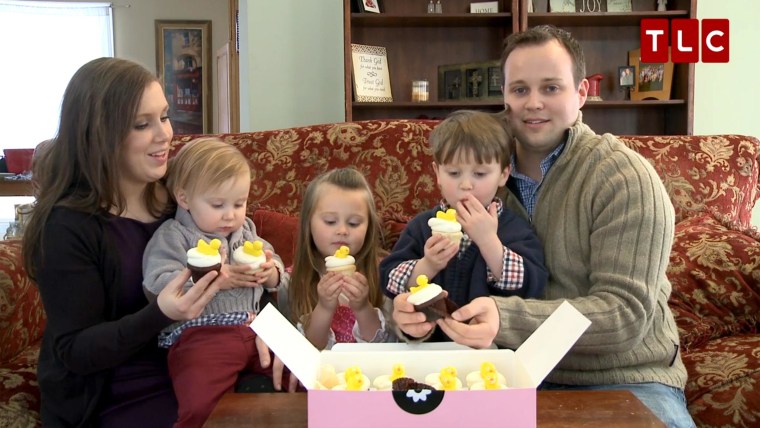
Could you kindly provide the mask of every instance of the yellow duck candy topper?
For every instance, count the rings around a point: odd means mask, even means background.
[[[448,208],[445,212],[439,210],[436,214],[436,218],[444,220],[453,222],[457,221],[456,218],[456,210],[452,208]]]
[[[491,362],[484,362],[481,364],[480,371],[480,375],[483,380],[485,380],[487,375],[492,374],[496,374],[496,369],[493,363]]]
[[[403,364],[398,363],[393,365],[392,369],[392,373],[390,377],[391,382],[392,381],[396,380],[405,376],[405,368]]]
[[[415,293],[421,290],[429,285],[429,281],[427,276],[425,275],[419,275],[416,280],[416,282],[417,286],[410,287],[410,289],[411,293]]]
[[[343,259],[350,255],[350,251],[348,246],[342,246],[335,252],[334,256],[337,258]]]
[[[456,377],[445,374],[442,374],[440,377],[441,386],[444,391],[449,391],[456,390],[457,388],[456,381]]]
[[[493,373],[489,373],[484,377],[485,389],[488,390],[493,390],[500,389],[498,382],[496,373],[495,372]]]
[[[243,247],[243,252],[252,256],[260,257],[263,253],[263,243],[257,240],[253,242],[245,241]]]
[[[357,366],[352,366],[347,368],[345,372],[346,390],[351,390],[356,391],[360,390],[363,384],[363,381],[361,369]]]
[[[206,241],[200,238],[197,245],[198,252],[205,255],[214,256],[219,255],[219,249],[221,246],[221,241],[218,239],[214,239],[209,242],[211,243],[206,243]]]

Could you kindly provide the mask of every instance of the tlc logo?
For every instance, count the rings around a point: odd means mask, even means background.
[[[729,59],[729,19],[703,19],[701,27],[702,38],[700,38],[699,19],[672,19],[672,32],[669,39],[668,34],[668,19],[641,19],[641,63],[661,63],[668,62],[668,45],[671,45],[671,62],[676,63],[695,63],[700,61],[699,50],[701,44],[702,52],[701,62],[710,63],[727,63]]]

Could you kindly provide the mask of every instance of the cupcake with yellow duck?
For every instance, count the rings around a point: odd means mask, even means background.
[[[458,246],[463,237],[462,226],[457,220],[456,215],[456,209],[450,208],[445,211],[437,211],[436,217],[428,219],[428,225],[431,227],[432,235],[439,235],[445,237]]]
[[[447,366],[442,368],[440,372],[428,374],[425,378],[425,383],[430,384],[434,389],[447,391],[456,390],[461,390],[463,385],[461,381],[458,377],[456,368],[452,366]]]
[[[333,256],[327,256],[325,259],[325,267],[327,272],[340,272],[346,275],[351,275],[356,271],[355,258],[350,255],[350,251],[348,246],[341,246],[334,254]]]
[[[392,366],[390,374],[384,374],[379,376],[374,379],[372,384],[375,389],[380,390],[392,390],[393,381],[402,378],[406,376],[405,368],[403,364],[397,363]]]
[[[343,372],[337,373],[338,380],[338,384],[331,388],[333,390],[364,391],[369,390],[371,384],[369,378],[361,372],[360,366],[350,366]]]
[[[466,377],[466,381],[468,388],[472,390],[495,389],[506,389],[506,380],[504,376],[497,371],[494,364],[486,361],[482,363],[479,370],[468,373]]]
[[[410,287],[410,294],[407,299],[409,303],[413,304],[416,311],[425,313],[427,321],[434,321],[440,318],[445,318],[458,308],[454,302],[447,298],[442,288],[437,284],[431,283],[426,275],[419,275],[416,279],[416,286]]]
[[[222,258],[219,250],[222,242],[218,239],[212,239],[209,243],[203,239],[199,239],[196,247],[190,248],[187,252],[187,267],[191,270],[193,283],[199,280],[206,274],[211,271],[220,271]]]
[[[233,262],[240,265],[248,265],[249,269],[248,274],[253,274],[261,270],[261,264],[266,263],[266,257],[264,251],[264,245],[262,241],[257,240],[255,241],[245,241],[243,245],[238,247],[233,253]]]

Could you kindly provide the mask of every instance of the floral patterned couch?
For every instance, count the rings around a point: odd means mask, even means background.
[[[650,160],[660,174],[676,207],[677,223],[669,273],[674,289],[670,300],[681,334],[683,357],[690,375],[686,391],[689,408],[698,426],[760,426],[760,254],[758,234],[750,228],[751,208],[760,195],[759,177],[760,140],[739,135],[714,135],[710,136],[624,137],[624,142]],[[300,197],[307,183],[317,174],[333,167],[353,165],[362,170],[372,185],[385,232],[384,247],[390,249],[410,216],[436,203],[438,199],[426,138],[436,120],[380,120],[320,125],[272,131],[219,135],[249,156],[254,170],[248,211],[262,236],[271,242],[289,265],[292,259]],[[19,242],[0,242],[0,426],[38,426],[39,393],[35,379],[36,357],[45,320],[35,285],[27,278],[21,266]],[[173,145],[175,150],[194,136],[176,136]]]

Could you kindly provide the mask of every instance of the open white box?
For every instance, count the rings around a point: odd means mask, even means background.
[[[432,343],[413,345],[403,343],[387,344],[338,344],[330,351],[319,351],[271,305],[266,305],[250,326],[269,346],[308,390],[308,421],[310,427],[354,427],[425,426],[420,424],[436,423],[436,427],[451,426],[475,426],[479,427],[502,426],[536,427],[536,388],[590,325],[590,321],[567,302],[563,302],[557,309],[516,351],[495,349],[475,350],[454,344]],[[321,364],[332,364],[338,373],[356,364],[371,379],[383,374],[390,374],[393,364],[403,363],[407,376],[422,382],[427,374],[438,371],[445,366],[455,366],[462,380],[470,371],[476,371],[484,361],[492,362],[507,379],[508,389],[491,391],[437,391],[426,396],[410,392],[371,391],[365,392],[318,390],[315,386]]]

